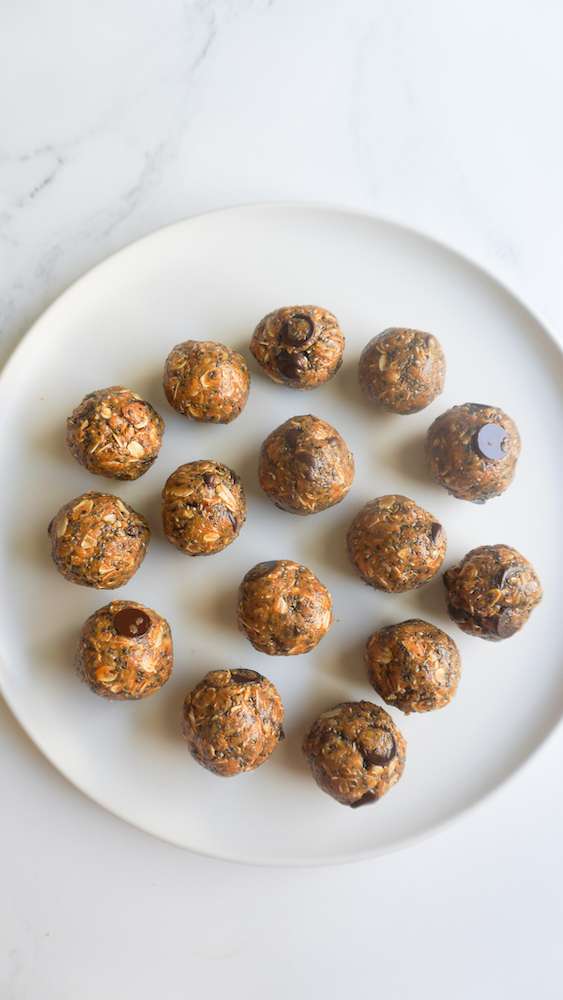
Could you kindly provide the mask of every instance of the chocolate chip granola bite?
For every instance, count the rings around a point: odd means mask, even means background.
[[[318,644],[328,630],[333,620],[331,596],[327,589],[308,568],[288,560],[278,560],[256,564],[245,576],[239,590],[238,618],[239,626],[256,649],[269,655],[291,656],[309,652]]]
[[[514,421],[499,408],[483,404],[468,403],[453,407],[437,418],[428,430],[426,446],[427,459],[433,478],[456,498],[481,503],[504,492],[512,482],[521,448],[520,436]]]
[[[239,416],[247,402],[250,385],[250,376],[246,362],[242,355],[222,344],[211,341],[188,340],[175,346],[168,356],[165,365],[163,385],[166,396],[171,406],[186,417],[202,422],[229,423]]]
[[[430,623],[417,619],[413,619],[379,629],[368,640],[365,657],[370,683],[385,702],[408,714],[412,712],[426,712],[441,708],[449,704],[457,691],[461,670],[461,662],[456,644],[445,632]]]
[[[525,624],[534,608],[541,600],[543,592],[539,579],[531,563],[514,548],[500,544],[483,546],[471,550],[458,565],[451,568],[444,574],[449,615],[465,633],[488,640],[497,641],[513,636]]]
[[[281,425],[268,436],[262,445],[259,466],[259,479],[261,487],[276,506],[289,512],[303,515],[312,514],[326,509],[340,502],[346,495],[351,487],[354,475],[354,459],[342,437],[330,424],[312,415],[294,416]]]
[[[236,539],[246,518],[246,501],[241,481],[237,474],[223,464],[207,460],[201,460],[182,465],[168,478],[162,493],[162,511],[164,532],[169,541],[183,552],[191,556],[210,555],[221,551]]]
[[[199,764],[218,775],[228,777],[256,769],[268,758],[284,735],[282,726],[284,715],[283,705],[275,687],[268,679],[253,670],[242,669],[210,671],[186,697],[183,708],[183,733],[191,754]]]
[[[387,495],[373,500],[366,504],[354,519],[348,532],[347,541],[350,558],[364,581],[374,588],[389,592],[400,593],[419,587],[428,582],[439,570],[446,553],[446,535],[442,526],[433,516],[410,499],[400,495]]]
[[[136,480],[151,467],[160,450],[164,429],[164,421],[150,404],[129,389],[118,386],[114,386],[87,394],[67,420],[66,431],[67,445],[74,458],[90,472],[110,478],[125,480]]]
[[[309,305],[284,307],[271,312],[262,319],[254,331],[250,347],[252,353],[265,372],[273,381],[300,389],[312,389],[328,381],[338,370],[342,363],[345,339],[335,316],[324,308]]]
[[[138,569],[145,556],[150,537],[148,522],[131,507],[115,496],[97,492],[88,492],[66,503],[50,522],[48,530],[50,538],[52,558],[59,572],[69,581],[98,589],[114,589],[127,583]]]
[[[382,797],[400,778],[404,770],[406,754],[406,742],[399,730],[385,710],[367,701],[342,703],[321,714],[311,728],[304,741],[303,748],[315,780],[321,789],[341,803],[354,808],[373,803]]]
[[[389,328],[373,338],[363,350],[359,364],[359,379],[361,387],[368,398],[377,402],[390,411],[401,414],[409,414],[417,412],[429,405],[442,391],[444,386],[446,366],[445,357],[439,341],[431,334],[414,329],[398,328]]]
[[[75,663],[78,675],[97,695],[114,700],[137,700],[147,697],[160,689],[170,677],[173,664],[173,651],[170,627],[165,619],[151,609],[133,601],[114,601],[99,609],[86,620],[81,632]]]

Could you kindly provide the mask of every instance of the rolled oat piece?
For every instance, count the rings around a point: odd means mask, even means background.
[[[175,346],[166,359],[163,383],[165,394],[171,406],[186,417],[202,422],[229,423],[239,416],[247,402],[250,385],[250,376],[246,362],[242,355],[218,342],[189,340]]]
[[[76,669],[79,676],[95,694],[113,700],[137,700],[147,697],[160,689],[170,677],[173,664],[173,650],[171,632],[168,622],[153,610],[137,602],[120,600],[112,602],[93,613],[83,625],[75,660]]]
[[[501,544],[478,547],[468,552],[458,565],[449,569],[444,575],[449,615],[465,633],[492,641],[499,641],[512,636],[526,623],[536,605],[541,601],[543,594],[541,583],[532,564],[514,548]]]
[[[114,589],[127,583],[138,569],[145,556],[150,537],[150,531],[147,521],[129,505],[113,495],[90,491],[70,501],[62,507],[49,524],[48,532],[50,537],[52,558],[59,572],[69,581],[98,589]]]
[[[504,492],[513,480],[517,461],[521,450],[521,441],[517,426],[511,418],[499,408],[482,404],[466,403],[451,408],[436,419],[428,430],[426,446],[427,458],[433,478],[456,498],[481,503]]]
[[[406,741],[388,713],[383,709],[367,701],[341,703],[322,713],[314,723],[304,741],[303,751],[308,760],[314,779],[322,790],[342,804],[354,808],[376,802],[399,780],[404,770],[406,754]]]
[[[256,769],[268,758],[284,735],[282,726],[284,715],[283,703],[275,687],[267,678],[252,670],[240,669],[210,671],[186,697],[183,708],[183,733],[191,754],[198,763],[219,776],[228,777]]]
[[[346,495],[351,487],[354,475],[354,459],[342,437],[330,424],[312,415],[302,415],[290,418],[271,433],[262,444],[259,466],[259,479],[261,487],[276,506],[289,512],[304,515],[315,513],[326,509],[340,502]]]
[[[114,386],[89,393],[75,409],[66,424],[66,438],[69,449],[75,459],[89,471],[95,474],[120,480],[133,480],[139,478],[151,467],[159,453],[165,426],[163,420],[151,405],[129,389],[119,386]]]
[[[162,511],[164,532],[169,541],[183,552],[191,556],[210,555],[223,550],[236,539],[246,518],[246,500],[240,477],[225,465],[209,460],[201,460],[182,465],[168,478],[162,493]]]
[[[239,626],[256,649],[269,655],[291,656],[309,652],[319,643],[332,624],[332,601],[329,591],[307,567],[289,560],[276,560],[257,564],[244,577],[239,590],[238,618]]]
[[[328,381],[338,370],[342,363],[345,340],[335,315],[317,305],[283,307],[268,314],[259,323],[254,332],[250,347],[252,353],[265,372],[274,381],[297,389],[312,389]]]
[[[347,541],[350,558],[365,582],[374,588],[389,592],[400,593],[422,586],[437,573],[445,557],[447,540],[445,531],[435,517],[407,497],[399,495],[387,495],[368,502],[354,519],[348,532]]]
[[[369,399],[376,401],[388,410],[401,414],[409,414],[417,412],[428,406],[442,391],[444,386],[446,367],[445,357],[441,345],[434,335],[419,330],[404,328],[390,328],[371,339],[362,352],[359,364],[359,379],[361,387]]]
[[[379,629],[371,635],[366,646],[365,658],[370,683],[386,703],[398,708],[406,714],[413,712],[427,712],[442,708],[449,704],[457,690],[461,672],[461,662],[456,644],[444,631],[429,623],[417,618]]]

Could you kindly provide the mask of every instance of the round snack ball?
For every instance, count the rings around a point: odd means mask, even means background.
[[[246,404],[250,386],[250,376],[246,362],[242,355],[222,344],[211,341],[188,340],[175,346],[168,356],[165,365],[163,385],[166,396],[171,406],[186,417],[203,422],[228,423],[238,417]]]
[[[541,600],[543,593],[540,581],[531,563],[514,548],[500,544],[483,546],[471,550],[458,565],[449,569],[444,575],[449,615],[465,633],[493,641],[498,641],[512,636],[525,624],[534,608]]]
[[[460,678],[461,662],[456,644],[444,631],[429,623],[416,618],[380,629],[371,635],[367,644],[365,658],[370,682],[379,695],[388,703],[406,713],[431,711],[446,706],[455,695]]]
[[[162,510],[164,531],[169,541],[184,553],[193,556],[214,554],[224,549],[236,539],[246,518],[246,501],[241,481],[237,474],[223,464],[207,460],[201,460],[182,465],[168,478],[162,493],[163,506]]]
[[[165,423],[152,406],[130,390],[119,385],[89,393],[82,401],[67,420],[66,444],[77,461],[92,473],[121,480],[134,480],[144,474],[154,462],[160,450]]]
[[[330,424],[312,415],[302,415],[291,418],[274,430],[265,440],[261,449],[259,468],[259,480],[262,488],[276,506],[289,512],[304,515],[315,513],[326,509],[340,502],[346,495],[351,487],[354,475],[354,459],[342,437]]]
[[[400,593],[419,587],[429,581],[438,571],[445,557],[447,540],[443,527],[432,515],[407,497],[399,495],[387,495],[368,502],[353,520],[347,535],[348,550],[352,561],[365,582],[374,588],[389,592]]]
[[[284,715],[283,704],[275,687],[267,678],[252,670],[242,669],[210,671],[186,697],[183,708],[183,733],[191,753],[199,764],[218,775],[228,777],[256,769],[268,758],[284,735],[282,726]]]
[[[127,583],[138,569],[145,556],[150,537],[148,522],[131,507],[113,495],[90,491],[64,505],[50,522],[48,530],[51,542],[51,554],[57,569],[68,581],[98,589],[114,589]]]
[[[342,804],[354,808],[372,803],[381,798],[400,778],[404,769],[406,753],[406,742],[399,730],[385,710],[367,701],[342,703],[321,714],[311,728],[304,741],[303,750],[309,762],[313,776],[320,788]]]
[[[265,372],[273,381],[300,389],[312,389],[328,381],[338,370],[342,363],[345,339],[335,316],[327,310],[317,306],[308,305],[279,308],[264,317],[254,331],[250,347],[252,353]]]
[[[239,590],[238,619],[240,629],[245,632],[252,645],[261,652],[271,655],[296,655],[309,652],[318,644],[332,624],[332,601],[329,591],[307,567],[288,560],[279,560],[259,563],[245,575]]]
[[[436,337],[423,331],[403,328],[390,328],[371,339],[362,352],[359,364],[359,378],[362,389],[369,398],[378,402],[388,410],[401,414],[409,414],[417,412],[429,405],[443,390],[445,378],[446,364],[442,348]]]
[[[520,436],[514,421],[499,408],[482,404],[466,403],[449,409],[435,420],[428,430],[426,446],[427,457],[433,478],[456,498],[482,503],[504,492],[512,481],[521,448]]]
[[[170,628],[166,620],[154,611],[135,601],[114,601],[98,610],[87,619],[82,629],[75,661],[77,671],[81,679],[88,684],[94,693],[112,700],[134,700],[144,698],[158,691],[170,677],[173,663],[173,648]]]

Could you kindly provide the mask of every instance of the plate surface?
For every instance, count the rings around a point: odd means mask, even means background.
[[[561,517],[562,354],[541,323],[490,276],[450,250],[421,235],[369,216],[331,208],[278,205],[229,209],[178,223],[129,246],[80,279],[40,318],[4,370],[0,390],[2,492],[0,498],[0,675],[3,694],[25,729],[57,768],[89,796],[138,827],[194,851],[237,861],[277,864],[311,864],[352,860],[384,853],[431,831],[481,799],[517,769],[557,723],[563,707],[561,636],[563,521]],[[451,632],[460,646],[465,671],[455,703],[438,713],[408,718],[391,711],[408,740],[407,767],[402,781],[375,807],[355,811],[339,806],[314,786],[300,748],[303,732],[318,712],[342,700],[377,697],[367,684],[362,659],[364,642],[374,628],[411,617],[424,617]],[[348,564],[345,547],[346,526],[365,501],[389,491],[410,495],[443,522],[449,537],[447,566],[478,544],[502,542],[514,545],[535,563],[545,588],[545,599],[521,634],[499,645],[464,636],[446,617],[440,577],[411,595],[384,595],[364,586]],[[321,303],[336,312],[348,340],[344,366],[332,383],[306,394],[274,385],[251,364],[253,382],[248,407],[230,427],[197,425],[170,411],[161,388],[162,363],[171,346],[187,337],[216,339],[246,351],[253,325],[268,310],[289,303]],[[287,739],[260,770],[229,781],[217,779],[191,760],[178,733],[183,694],[209,669],[236,665],[257,669],[275,681],[285,703]],[[160,693],[143,703],[111,704],[95,697],[75,677],[71,660],[82,620],[114,596],[135,599],[155,608],[172,622],[176,649],[175,675]],[[66,583],[50,563],[45,526],[62,503],[90,488],[116,493],[148,516],[154,535],[143,566],[126,588],[99,593]],[[431,483],[423,465],[423,436],[428,425],[446,407],[466,400],[500,405],[516,419],[524,442],[515,482],[505,495],[481,507],[455,500]],[[310,411],[335,425],[355,453],[358,476],[344,503],[319,515],[301,519],[275,509],[259,491],[256,472],[258,450],[264,436],[286,418]],[[286,557],[310,565],[333,593],[337,621],[313,653],[288,659],[262,656],[237,631],[234,617],[238,582],[255,561]],[[154,468],[137,483],[121,484],[89,475],[65,452],[64,419],[87,391],[112,384],[126,384],[150,399],[168,421],[164,447]],[[249,499],[248,521],[236,543],[208,560],[184,557],[161,537],[158,500],[164,479],[182,462],[207,457],[225,462],[241,473]],[[449,367],[445,392],[430,408],[414,416],[384,415],[363,402],[356,381],[357,359],[366,340],[390,324],[433,330],[444,346]]]

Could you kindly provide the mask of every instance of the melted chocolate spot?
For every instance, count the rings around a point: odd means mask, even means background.
[[[313,336],[315,331],[315,325],[313,319],[308,314],[302,313],[296,313],[284,321],[280,329],[278,337],[280,342],[293,347],[303,345],[309,341]]]
[[[493,423],[489,423],[482,426],[476,433],[474,439],[474,447],[478,454],[486,460],[497,461],[504,459],[506,456],[506,449],[508,442],[508,435],[506,431],[500,424]]]
[[[309,468],[315,467],[316,463],[316,459],[314,455],[309,452],[303,451],[298,451],[295,455],[295,459],[305,465]]]
[[[371,791],[368,791],[360,798],[350,804],[350,808],[356,808],[376,802],[378,797],[376,793]]]
[[[443,529],[441,524],[437,522],[432,522],[430,530],[431,538],[433,543],[436,544],[441,540],[443,533]]]
[[[138,638],[147,633],[151,625],[151,620],[147,614],[139,609],[129,606],[116,613],[113,618],[113,625],[119,635],[129,638]]]

